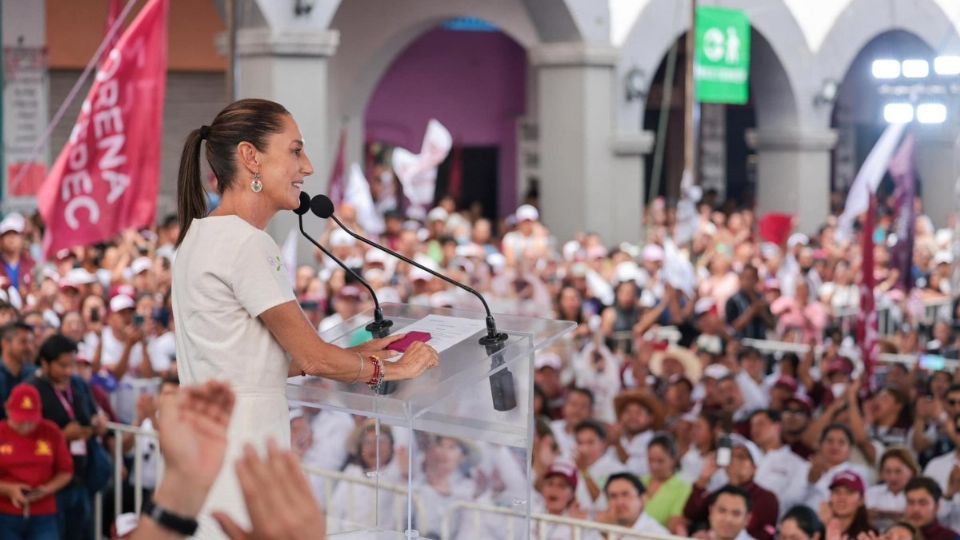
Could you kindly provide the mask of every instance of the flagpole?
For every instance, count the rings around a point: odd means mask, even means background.
[[[227,102],[232,103],[236,98],[236,82],[235,78],[236,72],[236,46],[237,42],[236,27],[236,0],[226,0],[225,5],[225,11],[227,27],[227,63],[225,87]]]
[[[97,65],[108,44],[112,42],[113,38],[122,26],[129,13],[136,4],[138,0],[128,0],[126,5],[101,42],[93,56],[49,123],[44,132],[35,144],[27,161],[28,163],[35,162],[56,126],[60,121],[86,81],[90,74]],[[25,177],[28,167],[21,167],[13,181],[8,186],[8,193],[13,193]]]
[[[697,0],[691,0],[690,24],[686,37],[685,49],[686,55],[685,64],[684,125],[684,169],[693,175],[693,183],[697,185],[696,162],[696,142],[697,120],[695,111],[696,103],[694,73],[694,66],[696,34],[696,22]]]

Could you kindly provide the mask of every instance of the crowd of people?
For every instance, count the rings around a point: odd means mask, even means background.
[[[877,303],[895,317],[894,331],[881,338],[881,351],[917,357],[915,364],[883,363],[867,378],[855,333],[862,270],[859,233],[839,241],[833,216],[814,235],[794,234],[781,245],[759,240],[754,212],[718,206],[708,196],[700,202],[686,242],[674,243],[680,217],[660,201],[649,208],[644,238],[614,245],[590,232],[560,244],[541,221],[534,200],[496,224],[444,197],[421,223],[385,208],[383,231],[365,231],[354,207],[339,205],[338,216],[349,227],[482,292],[495,312],[575,321],[575,331],[535,357],[534,412],[537,418],[531,478],[523,454],[503,447],[383,426],[337,411],[302,408],[290,410],[290,447],[305,466],[363,479],[378,469],[382,483],[403,485],[412,474],[417,502],[414,522],[422,537],[436,538],[455,501],[509,506],[533,489],[533,511],[655,533],[721,539],[955,538],[960,527],[960,378],[947,368],[960,354],[953,289],[953,235],[918,212],[910,275],[893,266],[890,211],[881,211],[874,255]],[[42,256],[42,223],[10,213],[0,224],[0,399],[6,405],[0,425],[0,525],[24,538],[92,538],[92,495],[105,494],[106,527],[128,522],[134,498],[134,461],[142,462],[141,486],[146,500],[158,490],[160,451],[154,437],[120,435],[106,428],[109,421],[134,425],[150,433],[164,424],[157,414],[161,393],[177,394],[177,366],[170,292],[178,224],[173,216],[147,231],[129,231],[111,243],[62,251],[46,261]],[[332,226],[318,239],[373,286],[381,301],[477,310],[476,299],[422,271],[383,255]],[[319,250],[311,262],[289,270],[302,309],[321,333],[372,307],[366,289]],[[330,531],[357,526],[402,529],[405,515],[371,510],[369,489],[312,477],[310,488],[327,513]],[[476,530],[454,514],[451,527],[458,538],[503,538],[503,530]],[[112,509],[114,453],[121,454],[125,508]],[[533,533],[556,539],[573,537],[570,525],[539,520]],[[761,351],[752,339],[806,346],[807,353]],[[931,319],[925,304],[946,305]]]

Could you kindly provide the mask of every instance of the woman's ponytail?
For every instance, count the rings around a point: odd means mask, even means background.
[[[188,136],[182,152],[178,176],[177,190],[179,235],[175,244],[179,247],[186,235],[189,227],[194,219],[204,217],[207,209],[206,200],[206,194],[201,180],[200,169],[200,156],[202,143],[206,130],[202,128],[193,130]]]

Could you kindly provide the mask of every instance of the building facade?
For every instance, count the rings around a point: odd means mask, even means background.
[[[535,181],[544,221],[563,239],[583,230],[598,231],[608,242],[639,239],[657,125],[649,121],[651,110],[660,108],[662,70],[669,51],[690,25],[690,2],[672,0],[238,0],[236,97],[267,97],[285,104],[299,121],[316,171],[304,187],[311,192],[324,191],[339,133],[345,129],[348,160],[363,163],[367,144],[381,142],[417,151],[425,123],[433,116],[449,127],[456,141],[493,152],[496,214],[509,215]],[[868,73],[874,57],[960,55],[960,0],[701,0],[701,4],[744,10],[753,28],[749,105],[741,123],[728,114],[720,152],[737,165],[726,167],[727,175],[741,176],[749,169],[758,212],[788,212],[796,215],[800,231],[812,232],[827,216],[831,189],[843,189],[883,127],[881,108],[886,98]],[[166,114],[161,209],[174,210],[176,166],[185,132],[210,120],[225,102],[223,0],[171,0],[170,72]],[[46,44],[49,56],[49,110],[55,112],[101,38],[107,1],[3,0],[5,47],[15,46],[17,30],[7,13],[43,10],[41,35],[29,37]],[[954,209],[960,118],[955,97],[947,95],[949,117],[940,125],[918,127],[918,166],[926,212],[940,225]],[[52,155],[62,146],[80,102],[72,104],[49,144]],[[272,229],[280,236],[289,230],[293,218],[278,218]],[[464,31],[450,21],[483,21]],[[666,148],[667,161],[675,160],[676,148]],[[638,80],[644,92],[625,91]]]

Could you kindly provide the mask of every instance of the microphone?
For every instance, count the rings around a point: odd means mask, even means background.
[[[405,256],[355,233],[343,224],[335,214],[333,202],[326,196],[321,194],[310,199],[310,210],[317,216],[323,219],[331,219],[352,237],[370,246],[393,256],[471,294],[480,300],[486,312],[486,335],[480,338],[479,343],[485,347],[486,352],[492,359],[491,369],[495,369],[505,363],[501,352],[508,338],[507,334],[498,331],[494,317],[484,297],[474,289],[429,268]],[[489,377],[494,408],[499,411],[513,410],[517,405],[515,387],[513,377],[509,369],[504,368]]]
[[[393,325],[393,321],[384,319],[377,295],[369,283],[360,275],[342,261],[333,255],[330,251],[315,240],[304,230],[303,217],[310,209],[311,205],[311,200],[309,195],[301,190],[300,197],[300,205],[293,211],[298,215],[300,232],[306,239],[334,261],[368,290],[375,304],[374,313],[374,320],[365,327],[376,339],[386,337],[389,333],[389,329]]]

